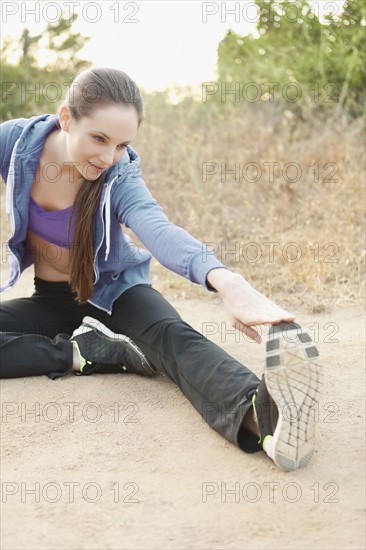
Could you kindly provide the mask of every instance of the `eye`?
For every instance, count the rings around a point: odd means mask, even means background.
[[[103,137],[99,136],[92,136],[97,140],[101,140],[103,142],[106,140]],[[127,145],[126,144],[121,144],[117,146],[121,149],[123,149],[127,148]]]

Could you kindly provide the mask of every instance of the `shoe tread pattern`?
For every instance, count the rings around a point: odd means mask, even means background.
[[[274,434],[275,446],[274,453],[275,461],[283,470],[290,471],[305,466],[313,456],[316,436],[315,415],[315,409],[319,396],[322,379],[322,368],[318,363],[319,354],[310,337],[307,333],[303,333],[300,326],[295,323],[281,323],[271,327],[268,334],[265,379],[267,388],[279,411],[279,420]],[[276,341],[275,347],[271,344]]]

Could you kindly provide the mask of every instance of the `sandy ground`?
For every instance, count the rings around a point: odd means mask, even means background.
[[[295,310],[298,322],[308,329],[317,343],[325,373],[325,384],[318,412],[318,450],[307,468],[284,474],[262,453],[247,456],[209,427],[173,383],[164,378],[147,379],[133,375],[97,375],[83,378],[72,376],[53,381],[45,377],[2,380],[1,548],[6,549],[286,549],[364,549],[364,355],[363,314],[360,308],[345,308],[311,317]],[[221,304],[192,300],[170,300],[186,320],[260,375],[263,368],[264,346],[248,342],[241,335],[225,334],[221,329],[229,326]],[[31,294],[33,273],[29,269],[16,287],[3,296],[3,300]],[[217,332],[211,335],[206,332],[207,323],[217,323]]]

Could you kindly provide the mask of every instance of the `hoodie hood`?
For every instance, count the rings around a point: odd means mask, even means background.
[[[17,154],[21,155],[26,154],[30,154],[36,151],[41,146],[42,146],[48,134],[57,127],[59,127],[58,120],[58,115],[42,114],[42,115],[31,117],[26,123],[18,141],[17,150]]]

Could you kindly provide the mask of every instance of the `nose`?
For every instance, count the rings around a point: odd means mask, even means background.
[[[98,163],[99,165],[108,167],[115,163],[118,159],[118,155],[116,151],[112,149],[111,150],[105,151],[104,150],[104,154],[100,157],[100,162]]]

